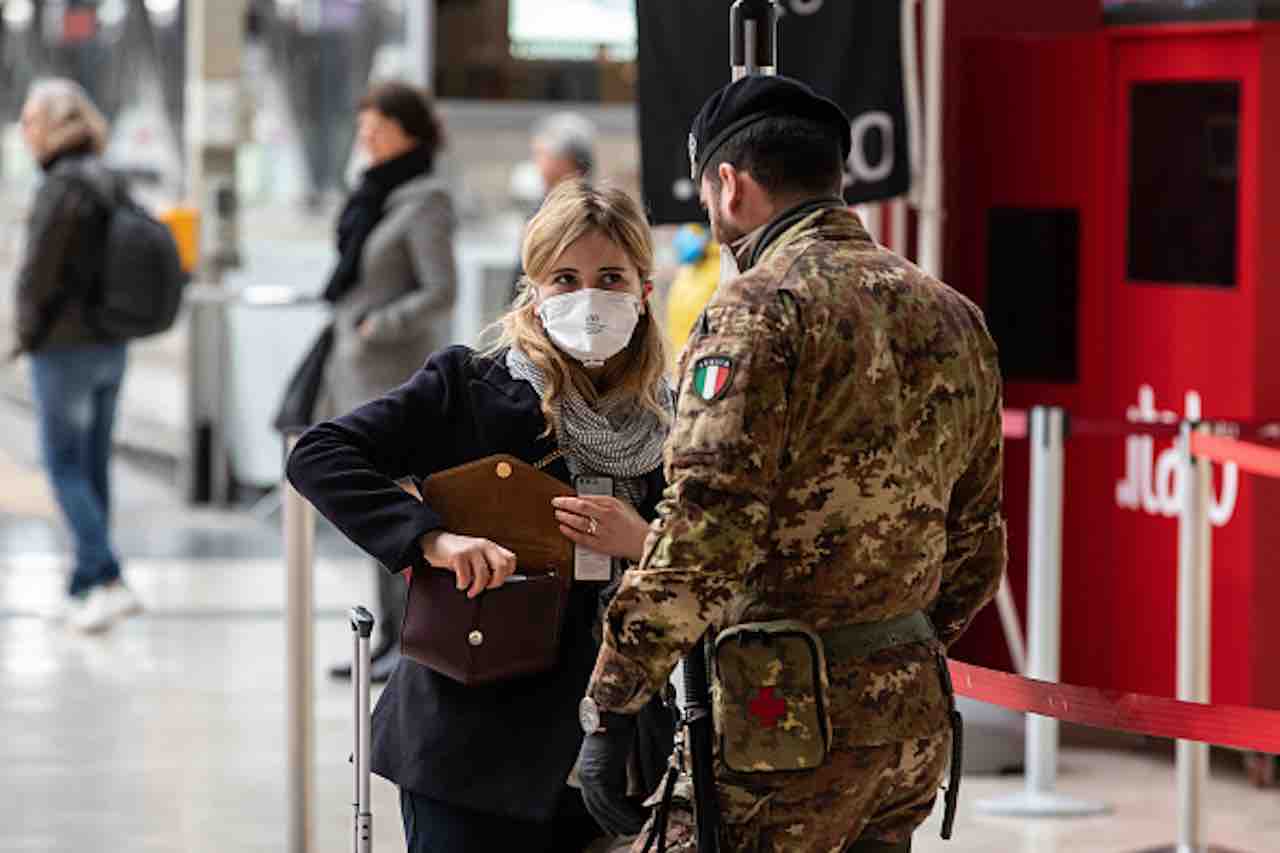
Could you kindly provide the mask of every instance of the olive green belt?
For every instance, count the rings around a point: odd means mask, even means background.
[[[831,629],[820,634],[828,658],[866,658],[880,651],[902,645],[927,641],[937,637],[931,622],[923,611],[916,611],[884,621],[853,624]]]
[[[936,634],[929,618],[921,610],[880,622],[848,625],[820,633],[828,658],[864,658],[888,648],[935,639]],[[939,649],[936,658],[939,677],[949,705],[948,716],[952,731],[949,779],[944,800],[944,812],[941,833],[943,839],[950,839],[957,811],[963,763],[963,719],[956,707],[954,689],[944,653]],[[850,850],[859,849],[856,845]]]

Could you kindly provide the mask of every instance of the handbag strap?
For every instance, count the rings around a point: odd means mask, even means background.
[[[553,463],[564,457],[565,453],[562,449],[558,449],[545,457],[534,465],[535,469],[542,470]]]

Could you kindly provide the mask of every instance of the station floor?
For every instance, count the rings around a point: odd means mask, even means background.
[[[60,595],[65,561],[63,541],[25,439],[14,444],[9,416],[0,411],[0,772],[0,851],[216,852],[285,850],[284,571],[276,529],[240,514],[185,510],[169,484],[118,462],[121,501],[116,530],[128,577],[149,609],[101,636],[81,636],[43,621],[38,614]],[[1108,816],[1071,820],[994,819],[976,814],[978,800],[1019,790],[1020,777],[967,777],[955,841],[939,840],[937,813],[917,836],[915,850],[948,853],[1127,853],[1169,844],[1176,829],[1174,776],[1169,751],[1131,740],[1070,737],[1062,755],[1059,790],[1110,804]],[[345,608],[373,599],[367,563],[346,544],[322,531],[316,571],[316,751],[314,851],[350,850],[351,772],[347,761],[352,735],[350,687],[327,680],[320,669],[350,651]],[[1280,791],[1250,788],[1235,755],[1219,754],[1208,794],[1208,837],[1216,846],[1244,853],[1280,850]],[[404,850],[395,789],[382,780],[374,779],[375,851]]]

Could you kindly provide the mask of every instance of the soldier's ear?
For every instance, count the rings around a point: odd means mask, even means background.
[[[740,188],[740,177],[737,169],[729,163],[720,163],[717,172],[720,179],[720,190],[719,197],[727,203],[728,207],[732,208],[736,206],[739,200],[738,195]]]

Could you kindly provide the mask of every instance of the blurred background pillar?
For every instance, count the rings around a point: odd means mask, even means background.
[[[236,152],[241,133],[240,82],[248,0],[187,0],[186,27],[188,65],[185,132],[188,169],[188,196],[201,214],[203,229],[195,299],[191,300],[189,347],[189,436],[186,477],[187,498],[194,503],[226,503],[229,498],[229,468],[226,448],[223,376],[227,361],[224,305],[219,292],[225,272],[240,265],[236,180]]]
[[[436,28],[437,30],[436,0],[408,0],[405,5],[405,32],[408,57],[407,68],[413,83],[425,87],[434,94],[435,86]]]

